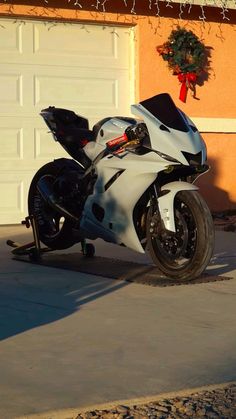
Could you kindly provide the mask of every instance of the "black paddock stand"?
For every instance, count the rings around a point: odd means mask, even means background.
[[[42,254],[45,253],[51,252],[55,250],[48,247],[41,247],[37,222],[33,215],[29,215],[20,223],[26,226],[26,228],[32,227],[33,237],[33,241],[28,243],[23,244],[15,242],[11,240],[7,240],[6,244],[13,248],[12,253],[15,257],[25,256],[29,256],[29,259],[33,262],[41,262]],[[81,241],[81,248],[82,254],[86,257],[93,257],[95,254],[95,246],[91,243],[86,243],[85,239]]]

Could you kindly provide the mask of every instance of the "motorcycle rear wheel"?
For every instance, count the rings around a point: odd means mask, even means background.
[[[65,249],[71,247],[78,241],[73,236],[72,225],[71,221],[63,217],[45,202],[37,188],[37,184],[42,177],[48,177],[54,181],[58,174],[58,168],[52,161],[39,169],[32,180],[29,191],[28,198],[28,209],[29,215],[35,216],[38,228],[40,241],[46,246],[52,249],[57,250]]]
[[[163,228],[157,208],[150,207],[148,212],[147,221],[147,247],[153,261],[161,271],[169,278],[179,280],[192,280],[200,276],[205,269],[211,259],[214,247],[214,227],[212,217],[209,209],[203,198],[196,191],[182,191],[177,193],[174,202],[176,233],[169,232]]]

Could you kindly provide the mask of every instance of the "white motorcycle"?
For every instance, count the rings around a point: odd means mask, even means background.
[[[101,238],[105,241],[128,247],[140,253],[149,251],[153,261],[161,271],[169,278],[188,280],[198,277],[204,270],[208,264],[212,255],[214,243],[214,229],[211,214],[203,198],[199,195],[193,182],[200,175],[207,171],[205,144],[195,125],[184,113],[177,108],[169,95],[163,93],[132,106],[131,111],[139,118],[119,117],[109,117],[102,120],[89,131],[88,120],[68,110],[52,107],[42,110],[41,114],[53,135],[54,139],[61,144],[73,159],[58,159],[43,166],[35,175],[30,186],[28,201],[29,213],[37,222],[40,241],[52,249],[62,249],[70,247],[76,243],[82,242],[84,251],[87,256],[93,256],[95,247],[90,243],[86,244],[85,239],[93,239]]]

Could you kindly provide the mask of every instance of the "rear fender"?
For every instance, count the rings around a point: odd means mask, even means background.
[[[175,222],[174,215],[174,199],[176,194],[181,191],[187,190],[191,191],[198,190],[198,186],[185,182],[179,181],[176,181],[166,184],[161,187],[161,195],[158,200],[160,215],[166,229],[173,232],[176,232]]]

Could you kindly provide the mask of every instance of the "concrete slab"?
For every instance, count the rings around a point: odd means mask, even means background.
[[[215,274],[233,277],[230,281],[165,288],[157,288],[74,272],[11,261],[10,249],[5,246],[5,239],[26,237],[23,227],[0,227],[0,335],[2,340],[0,344],[0,418],[9,419],[22,415],[66,408],[81,407],[118,400],[149,395],[236,380],[236,326],[235,321],[236,307],[235,303],[236,289],[236,233],[217,232],[215,255],[208,271]],[[97,254],[130,260],[142,263],[148,259],[128,250],[97,241]],[[79,251],[76,245],[73,251]]]

